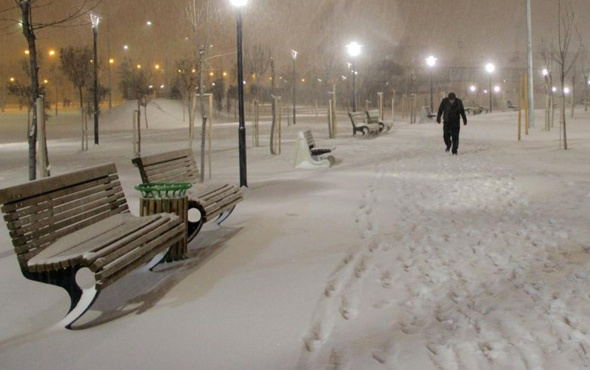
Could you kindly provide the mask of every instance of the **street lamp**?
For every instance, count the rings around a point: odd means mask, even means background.
[[[295,126],[296,122],[296,60],[298,52],[294,50],[291,50],[291,54],[293,62],[293,82],[292,86],[293,102],[293,123]]]
[[[427,64],[430,68],[430,104],[431,112],[433,112],[433,68],[436,64],[437,60],[437,58],[433,56],[430,56],[426,58],[426,62]]]
[[[244,100],[244,94],[243,87],[244,83],[243,72],[243,58],[242,35],[242,19],[241,8],[246,5],[248,0],[230,0],[230,3],[236,8],[237,28],[237,58],[238,80],[237,86],[238,90],[239,118],[239,161],[240,183],[240,187],[247,187],[247,171],[246,148],[246,134],[245,123]]]
[[[496,68],[494,64],[490,63],[489,63],[487,64],[486,64],[485,68],[489,75],[489,93],[490,91],[489,98],[489,112],[492,113],[492,95],[491,76],[495,69]]]
[[[357,112],[356,93],[356,65],[355,67],[356,57],[360,56],[362,46],[356,42],[352,42],[346,46],[349,54],[352,58],[352,65],[353,87],[353,112]]]
[[[90,13],[90,17],[92,25],[93,34],[94,56],[93,61],[94,59],[94,139],[95,145],[99,145],[99,116],[98,83],[98,67],[97,44],[97,40],[98,26],[100,22],[100,17],[94,13]]]

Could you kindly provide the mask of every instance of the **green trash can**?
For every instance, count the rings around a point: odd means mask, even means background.
[[[140,216],[152,215],[160,213],[175,213],[182,219],[186,228],[188,217],[188,200],[187,191],[193,186],[189,183],[147,183],[134,186],[141,193],[140,202]],[[176,245],[171,247],[164,259],[166,263],[179,260],[186,258],[187,250],[187,235]]]

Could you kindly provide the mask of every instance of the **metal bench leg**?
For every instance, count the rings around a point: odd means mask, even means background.
[[[71,300],[70,308],[65,318],[61,320],[60,325],[64,325],[67,329],[71,329],[71,325],[86,312],[95,301],[98,295],[98,291],[94,287],[83,291],[76,282],[76,274],[82,267],[70,268],[72,267],[57,271],[40,273],[35,273],[26,271],[22,271],[23,275],[28,279],[53,285],[60,287],[66,290]]]
[[[215,222],[219,225],[229,217],[235,208],[235,204],[234,206],[228,209],[227,209],[220,214]]]
[[[60,323],[60,324],[64,325],[66,329],[72,329],[72,324],[76,321],[83,315],[87,312],[87,310],[91,307],[98,297],[99,293],[95,287],[89,289],[85,289],[82,294],[81,298],[78,303],[67,315]]]

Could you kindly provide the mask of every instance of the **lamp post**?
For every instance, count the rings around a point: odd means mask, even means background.
[[[230,0],[231,4],[236,8],[237,26],[237,58],[238,80],[237,86],[238,90],[239,120],[239,161],[240,183],[240,187],[247,187],[247,171],[246,148],[246,138],[243,85],[244,83],[243,74],[243,59],[242,36],[242,19],[241,8],[246,5],[248,0]]]
[[[495,70],[495,65],[491,63],[487,63],[489,64],[486,64],[485,68],[489,75],[489,112],[492,113],[492,91],[491,76],[492,74]]]
[[[293,84],[292,88],[293,92],[292,91],[293,97],[293,123],[295,126],[296,122],[296,79],[297,81],[296,74],[296,60],[298,52],[294,50],[291,50],[291,54],[293,61],[293,77],[292,75]]]
[[[94,63],[94,141],[95,145],[99,145],[99,110],[98,87],[98,65],[97,44],[97,40],[98,26],[100,22],[100,17],[94,13],[90,13],[90,17],[92,25],[93,35],[94,55],[93,59]]]
[[[353,112],[357,112],[356,91],[356,57],[360,56],[362,46],[356,42],[352,42],[346,46],[349,54],[352,58],[352,65],[353,87]]]
[[[426,58],[426,62],[427,64],[430,68],[430,107],[432,113],[433,111],[433,68],[436,64],[437,60],[437,58],[433,56],[430,56]]]

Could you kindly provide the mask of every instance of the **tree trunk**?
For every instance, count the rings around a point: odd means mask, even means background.
[[[202,121],[201,138],[201,163],[200,182],[203,183],[205,174],[205,154],[206,132],[206,127],[207,117],[205,113],[204,101],[203,76],[203,69],[205,52],[204,45],[199,48],[200,59],[199,66],[199,86],[200,108]]]
[[[37,64],[36,37],[34,31],[32,22],[31,5],[31,1],[23,1],[19,3],[21,9],[23,34],[26,38],[29,50],[29,55],[31,78],[31,84],[33,96],[31,98],[34,103],[40,95],[38,77],[39,68]],[[37,133],[37,115],[40,113],[34,110],[33,119],[28,133],[29,155],[29,180],[36,180],[36,155]]]
[[[137,102],[138,110],[137,108],[138,114],[137,124],[138,144],[138,153],[141,153],[141,123],[140,125],[141,119],[141,107],[140,100],[138,100]]]

